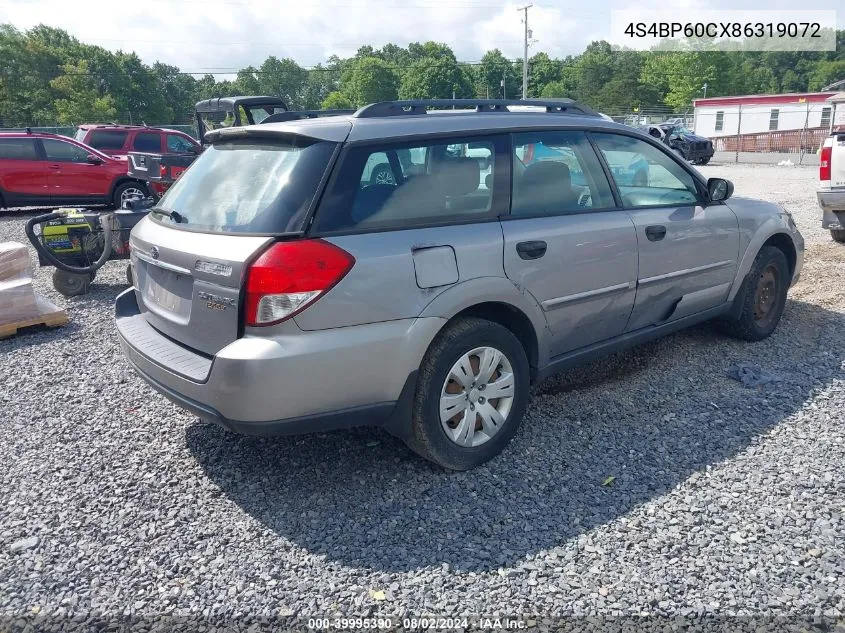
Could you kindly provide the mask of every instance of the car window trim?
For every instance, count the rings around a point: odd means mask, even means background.
[[[589,136],[588,130],[570,126],[571,127],[550,128],[546,127],[528,130],[523,129],[510,131],[509,136],[511,146],[509,152],[511,158],[507,161],[510,169],[510,185],[508,213],[500,219],[504,220],[532,219],[552,217],[565,217],[584,214],[614,211],[622,209],[621,201],[617,196],[615,184],[608,176],[606,165],[602,161],[602,156],[596,155],[612,193],[614,201],[614,206],[597,208],[586,208],[573,211],[524,215],[513,215],[512,211],[513,195],[513,179],[514,175],[513,164],[513,158],[516,158],[515,150],[514,137],[517,134],[537,132],[569,132],[582,133],[595,154],[597,154],[596,148]]]
[[[308,224],[306,235],[310,237],[328,237],[451,226],[457,226],[476,223],[496,221],[505,216],[509,210],[510,204],[509,185],[511,172],[509,159],[501,161],[497,160],[499,152],[504,151],[507,159],[507,150],[510,146],[509,132],[499,130],[494,132],[463,134],[449,133],[429,134],[364,140],[351,143],[347,142],[343,143],[339,155],[332,168],[332,173],[324,189],[319,196],[320,204],[316,206]],[[478,138],[489,139],[493,146],[494,166],[500,165],[500,170],[506,173],[496,177],[489,211],[468,217],[463,214],[441,217],[436,221],[383,225],[333,230],[319,230],[314,228],[316,216],[323,210],[322,201],[325,194],[334,190],[344,165],[352,151],[373,147],[374,152],[387,153],[392,150],[407,149],[420,146],[421,142],[431,145],[447,139],[457,139],[461,141]],[[506,197],[502,203],[502,194]]]
[[[641,209],[695,206],[706,206],[710,204],[709,197],[706,192],[706,183],[701,175],[691,169],[689,165],[682,161],[662,143],[656,142],[654,138],[647,135],[632,134],[624,130],[607,129],[609,130],[593,130],[587,131],[587,135],[605,170],[610,177],[610,182],[617,204],[621,208],[629,211]],[[689,174],[696,186],[698,198],[694,203],[681,204],[675,203],[629,207],[623,204],[622,198],[605,156],[596,143],[595,134],[619,135],[633,138],[652,145],[673,161]]]

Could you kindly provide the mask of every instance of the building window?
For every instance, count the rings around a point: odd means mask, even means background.
[[[724,111],[716,111],[715,127],[715,131],[722,131],[724,122]]]
[[[823,107],[821,113],[821,121],[820,125],[822,128],[826,128],[830,127],[831,120],[831,116],[832,108],[830,107]]]
[[[779,109],[772,109],[770,112],[769,131],[774,131],[778,130]]]

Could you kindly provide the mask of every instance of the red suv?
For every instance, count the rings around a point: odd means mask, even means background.
[[[79,126],[75,139],[107,154],[115,156],[124,155],[131,151],[161,154],[198,154],[201,150],[200,144],[187,134],[173,130],[143,126],[86,124]]]
[[[64,136],[42,133],[15,132],[11,133],[0,133],[0,207],[31,206],[55,206],[67,204],[108,204],[120,207],[126,198],[138,195],[145,197],[150,194],[146,183],[127,176],[127,159],[111,157],[73,139]]]

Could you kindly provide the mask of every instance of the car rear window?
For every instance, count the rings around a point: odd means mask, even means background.
[[[284,139],[260,140],[234,140],[209,146],[171,187],[160,201],[158,208],[177,212],[181,217],[180,227],[211,232],[230,233],[273,234],[302,231],[308,211],[331,159],[335,144],[296,137]],[[172,222],[165,217],[163,222]],[[154,213],[155,218],[163,217]]]
[[[25,138],[6,138],[0,140],[0,159],[27,160],[37,160],[37,157],[34,140]]]
[[[107,130],[99,131],[96,130],[91,133],[90,138],[87,144],[99,150],[115,150],[123,148],[128,134],[128,132],[124,131]],[[84,134],[82,139],[84,143]]]

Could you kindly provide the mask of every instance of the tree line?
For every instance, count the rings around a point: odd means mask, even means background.
[[[12,127],[99,122],[174,124],[190,122],[195,102],[208,97],[259,94],[279,96],[295,109],[351,108],[382,100],[427,98],[520,97],[522,89],[522,62],[506,58],[498,49],[487,51],[478,63],[461,63],[448,45],[431,41],[400,46],[392,43],[379,48],[364,45],[350,58],[333,57],[308,69],[291,59],[268,56],[260,66],[249,66],[238,71],[235,79],[218,80],[211,74],[196,76],[164,63],[145,64],[134,52],[114,52],[81,42],[62,29],[41,25],[24,32],[4,23],[0,30],[0,127]],[[616,115],[657,108],[679,112],[688,109],[707,83],[707,96],[812,91],[845,77],[845,30],[839,30],[836,52],[775,52],[688,50],[673,52],[620,50],[603,41],[591,42],[582,54],[556,59],[540,51],[529,59],[528,97],[571,97],[603,112]]]

